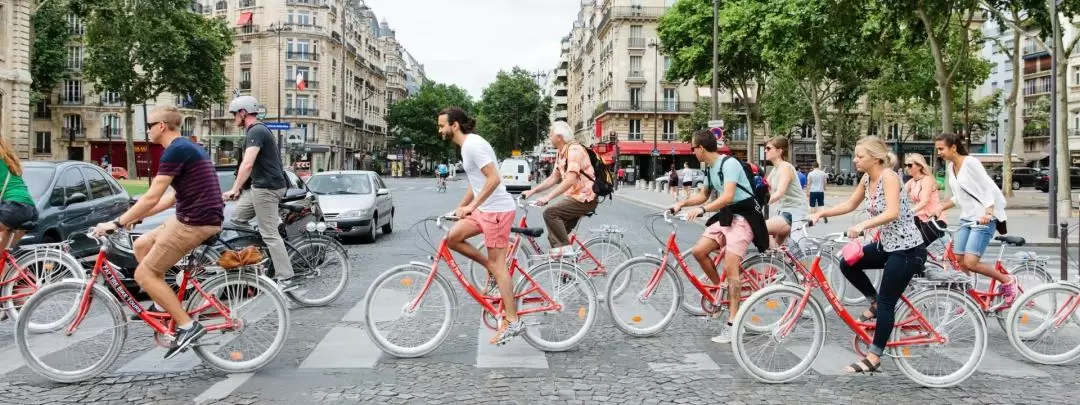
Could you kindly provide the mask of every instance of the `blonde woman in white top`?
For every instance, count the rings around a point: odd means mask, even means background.
[[[946,162],[947,184],[952,197],[944,202],[935,215],[941,217],[944,212],[955,206],[959,206],[961,210],[960,220],[961,228],[953,237],[954,252],[959,259],[962,270],[975,272],[994,279],[999,283],[999,289],[1006,303],[1011,304],[1018,294],[1015,277],[1000,273],[991,266],[979,261],[994,234],[997,222],[1006,220],[1005,206],[1006,202],[1001,192],[977,159],[968,155],[967,151],[958,136],[948,133],[942,133],[935,138],[935,147],[938,155]],[[978,229],[972,229],[962,225],[976,223],[987,227]]]
[[[772,191],[769,203],[774,215],[766,221],[769,234],[774,237],[777,246],[782,245],[790,234],[792,222],[807,219],[809,212],[809,205],[797,176],[795,167],[783,158],[789,147],[789,141],[781,136],[768,141],[765,146],[765,158],[773,165],[773,169],[767,177]]]

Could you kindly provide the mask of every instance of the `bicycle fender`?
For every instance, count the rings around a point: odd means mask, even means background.
[[[424,267],[429,269],[432,267],[432,263],[428,262],[415,261],[411,261],[410,260],[409,265],[419,266]]]

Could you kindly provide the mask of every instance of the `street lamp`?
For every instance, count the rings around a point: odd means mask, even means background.
[[[652,178],[655,182],[658,175],[658,157],[659,153],[657,141],[658,135],[658,129],[657,122],[659,117],[658,106],[658,90],[659,86],[658,71],[659,49],[659,43],[655,38],[650,40],[648,46],[654,48],[655,52],[654,63],[654,91],[653,142],[653,148],[651,152]]]
[[[277,37],[277,48],[278,52],[277,71],[277,85],[278,89],[277,102],[277,121],[282,122],[282,115],[281,111],[282,103],[281,101],[283,88],[281,68],[282,64],[281,57],[281,45],[280,41],[282,32],[292,31],[292,27],[290,23],[275,22],[269,25],[267,29],[268,32],[276,33]],[[278,142],[279,154],[284,155],[284,141],[282,133],[279,129],[277,132],[278,138]]]

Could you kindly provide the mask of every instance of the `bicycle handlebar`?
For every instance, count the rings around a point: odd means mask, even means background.
[[[929,223],[936,229],[943,232],[947,232],[953,234],[964,228],[968,228],[974,230],[988,229],[990,226],[979,224],[975,222],[967,223],[963,223],[955,228],[945,227],[941,227],[938,222],[938,218],[935,216],[931,216]]]

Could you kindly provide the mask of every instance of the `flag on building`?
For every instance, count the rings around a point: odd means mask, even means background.
[[[296,88],[301,91],[306,89],[306,83],[302,72],[298,72],[296,78]]]

